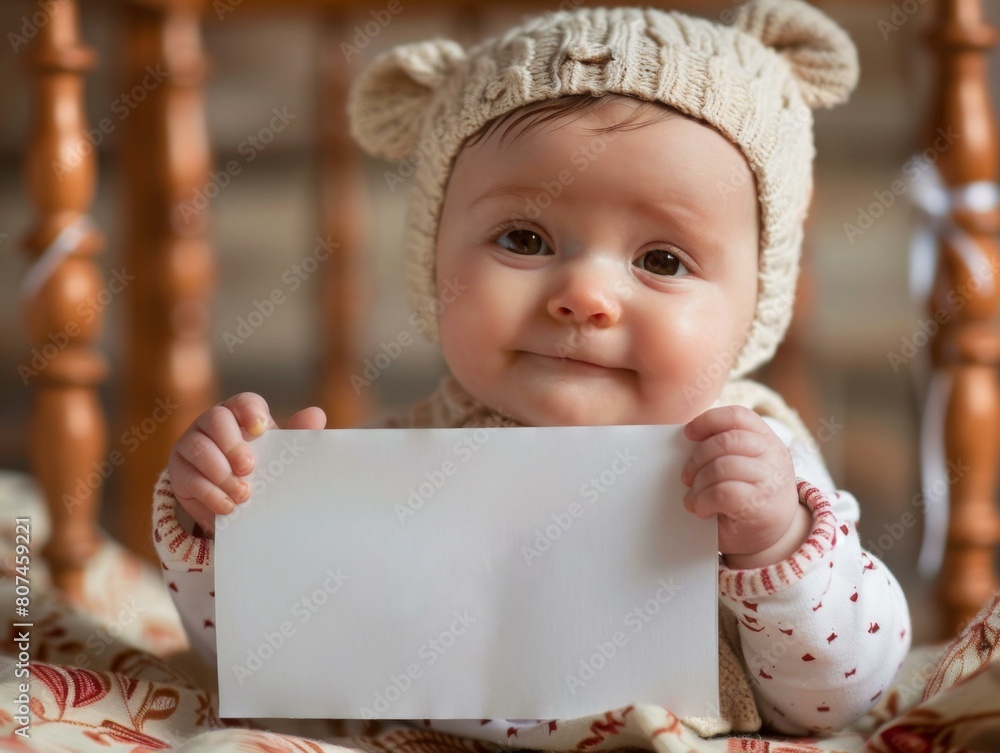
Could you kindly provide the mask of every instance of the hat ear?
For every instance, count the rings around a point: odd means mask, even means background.
[[[351,135],[368,154],[400,161],[410,155],[419,133],[422,117],[434,93],[466,56],[462,47],[455,42],[439,39],[397,47],[378,57],[353,85],[348,100],[348,112]]]
[[[738,9],[735,23],[736,27],[760,40],[763,44],[775,50],[789,63],[805,102],[810,108],[831,107],[846,102],[858,82],[859,68],[856,47],[845,31],[821,11],[802,0],[750,0]]]

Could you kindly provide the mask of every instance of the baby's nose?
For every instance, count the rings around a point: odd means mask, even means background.
[[[548,302],[548,312],[557,320],[580,325],[587,323],[604,328],[612,326],[621,318],[621,304],[604,269],[588,268],[570,270],[560,285],[555,289]]]

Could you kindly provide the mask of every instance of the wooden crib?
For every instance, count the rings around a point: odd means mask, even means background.
[[[214,263],[204,212],[182,217],[177,205],[209,182],[210,160],[203,104],[206,61],[200,42],[201,23],[235,8],[273,12],[289,7],[315,6],[336,40],[377,5],[346,0],[130,0],[122,4],[127,31],[124,70],[126,92],[158,66],[170,74],[122,124],[127,268],[141,270],[127,288],[128,312],[125,425],[140,425],[155,414],[159,426],[121,468],[123,498],[130,500],[121,529],[133,550],[149,554],[149,494],[175,440],[217,397],[207,329]],[[45,554],[58,586],[71,597],[81,589],[83,567],[99,545],[96,523],[103,487],[78,483],[109,458],[105,414],[97,395],[108,368],[96,347],[103,317],[81,315],[77,304],[105,288],[96,258],[103,244],[99,232],[85,223],[97,179],[93,152],[84,148],[84,131],[102,124],[88,123],[83,106],[84,80],[96,57],[78,38],[79,2],[53,2],[49,22],[41,27],[30,54],[35,98],[26,177],[38,216],[25,244],[34,268],[25,313],[32,344],[44,354],[54,332],[71,336],[33,380],[29,456],[47,500],[55,530]],[[994,559],[1000,536],[996,499],[1000,430],[1000,337],[994,320],[1000,291],[985,284],[941,329],[932,347],[935,368],[952,379],[944,423],[946,456],[972,467],[951,486],[951,516],[939,594],[949,630],[955,633],[998,586]],[[351,335],[367,315],[359,289],[364,229],[358,225],[360,155],[348,139],[343,105],[349,81],[344,66],[326,60],[323,71],[326,131],[323,138],[322,229],[342,241],[326,268],[321,322],[326,331],[320,402],[332,427],[353,425],[367,412],[348,382],[363,361]],[[938,68],[931,111],[926,117],[927,145],[939,127],[949,126],[965,136],[939,156],[938,166],[948,187],[998,179],[998,137],[987,82],[987,59],[998,35],[983,19],[983,0],[935,0],[920,12],[936,15],[928,43]],[[964,231],[991,266],[999,261],[1000,210],[955,205],[948,219]],[[946,294],[973,274],[952,242],[938,241],[938,271],[929,305],[933,311],[952,311]],[[419,11],[462,13],[464,23],[476,26],[479,6],[472,0],[434,0]],[[166,411],[156,402],[167,394],[181,407]],[[665,3],[698,12],[696,0]],[[556,7],[524,1],[524,7]]]

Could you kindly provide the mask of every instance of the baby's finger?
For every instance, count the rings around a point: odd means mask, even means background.
[[[196,425],[189,430],[175,446],[175,454],[187,464],[195,469],[208,483],[218,488],[234,502],[242,502],[248,498],[250,489],[246,482],[237,476],[232,465],[231,457],[235,456],[239,464],[246,465],[241,461],[239,449],[227,456],[216,441],[199,430]],[[189,478],[193,483],[195,476],[189,475],[179,482],[181,493],[191,496],[196,496],[196,491],[186,485]],[[249,451],[249,447],[240,440],[241,444]]]
[[[247,475],[253,468],[254,458],[235,415],[229,408],[220,403],[199,416],[190,430],[193,434],[188,459],[196,466],[202,469],[213,482],[219,483],[230,474]],[[218,450],[225,462],[220,464],[216,453],[211,451]],[[208,440],[200,439],[199,434]]]
[[[753,485],[737,480],[720,482],[697,493],[690,491],[684,496],[684,507],[701,519],[706,519],[715,515],[724,515],[734,518],[741,518],[753,498],[755,489]]]
[[[697,495],[715,485],[728,481],[738,481],[752,485],[761,482],[766,471],[759,461],[754,458],[736,455],[725,455],[715,459],[704,466],[694,475],[691,486],[691,492]]]
[[[751,410],[742,406],[730,405],[710,409],[699,415],[685,426],[685,436],[689,439],[695,441],[702,441],[713,435],[726,431],[737,429],[763,433],[768,429],[767,425],[759,415]]]
[[[271,415],[267,403],[263,397],[255,393],[243,391],[221,402],[219,406],[228,409],[232,413],[240,427],[252,437],[257,437],[261,435],[269,428],[278,428]]]
[[[193,520],[202,531],[210,536],[214,535],[214,529],[215,515],[203,508],[201,508],[195,512],[189,512]]]
[[[207,515],[227,514],[235,508],[235,502],[217,485],[213,483],[196,467],[183,457],[175,457],[171,470],[171,479],[173,491],[181,505],[196,519],[203,518]]]
[[[768,450],[769,446],[764,435],[754,432],[740,429],[715,434],[700,442],[695,443],[690,457],[682,470],[681,479],[684,484],[690,486],[698,472],[707,464],[725,455],[733,455],[759,458]]]
[[[254,464],[254,456],[245,438],[260,436],[268,428],[276,428],[268,410],[266,401],[260,396],[250,392],[238,394],[220,403],[197,418],[196,426],[216,443],[228,460],[233,472],[241,476],[249,474]]]
[[[326,428],[326,416],[324,411],[318,407],[309,407],[298,412],[291,416],[286,425],[287,429],[321,430]]]

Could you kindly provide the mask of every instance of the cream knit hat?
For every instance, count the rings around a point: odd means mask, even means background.
[[[790,323],[805,218],[812,186],[813,137],[811,109],[844,103],[858,81],[856,48],[844,31],[820,11],[802,0],[751,0],[737,9],[731,26],[674,12],[633,8],[589,8],[545,14],[467,51],[454,42],[440,39],[396,47],[378,58],[353,85],[348,106],[352,135],[368,153],[402,163],[396,177],[402,183],[412,173],[412,196],[405,243],[406,273],[412,307],[427,321],[427,337],[437,340],[434,260],[437,228],[449,173],[464,141],[492,120],[530,103],[575,94],[619,94],[663,103],[712,125],[741,149],[756,177],[761,219],[757,308],[748,338],[729,370],[733,379],[769,360]]]

